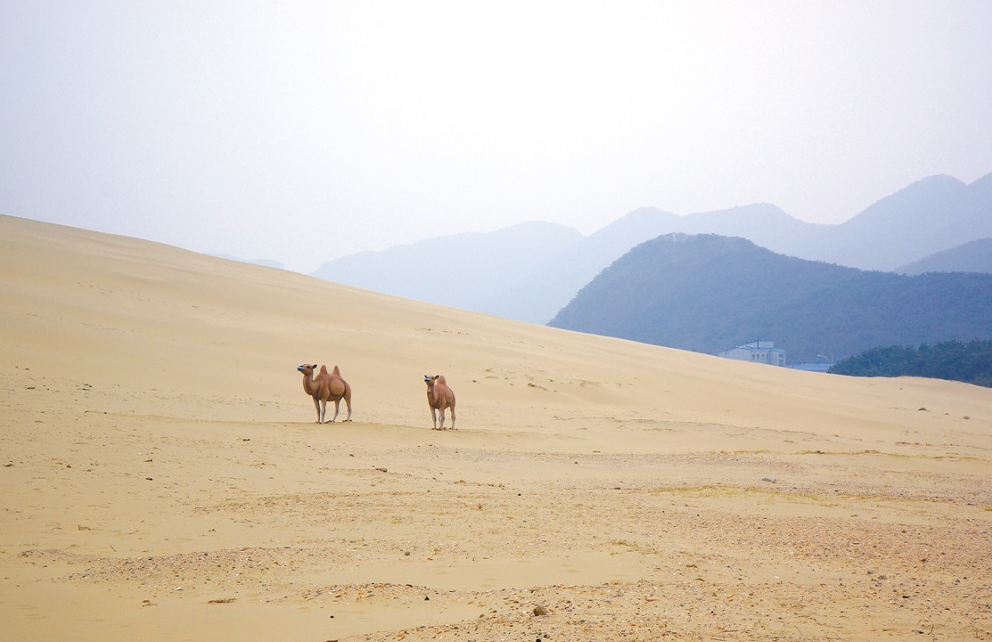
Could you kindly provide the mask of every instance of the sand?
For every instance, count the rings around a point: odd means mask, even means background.
[[[863,379],[793,371],[531,325],[371,293],[283,271],[225,261],[162,245],[0,216],[0,566],[0,619],[4,640],[34,640],[656,640],[992,640],[992,389],[920,378]],[[295,367],[306,361],[338,366],[354,390],[354,422],[319,425]],[[458,430],[432,431],[423,375],[443,373],[458,397]],[[457,266],[415,266],[432,279]]]

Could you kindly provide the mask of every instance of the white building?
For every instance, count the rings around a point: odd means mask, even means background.
[[[785,351],[774,347],[774,342],[770,341],[762,341],[758,340],[742,345],[736,347],[730,350],[718,353],[720,357],[776,366],[785,367],[786,363]]]

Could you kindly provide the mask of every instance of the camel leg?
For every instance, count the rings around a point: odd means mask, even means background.
[[[440,430],[444,430],[445,414],[445,409],[443,405],[440,410]]]
[[[333,417],[330,421],[330,423],[334,423],[339,413],[339,411],[340,399],[335,399],[334,402],[335,408],[335,412]]]
[[[437,428],[437,422],[436,409],[433,407],[431,407],[432,418],[433,424],[432,430],[436,430]]]
[[[320,403],[317,397],[314,397],[313,400],[317,416],[317,423],[320,424],[321,422],[321,416]]]
[[[347,422],[351,421],[351,415],[352,411],[351,404],[351,391],[350,386],[346,385],[345,393],[343,396],[344,401],[346,402],[347,410],[347,417],[342,421]]]
[[[451,413],[451,429],[454,430],[455,428],[455,423],[456,417],[455,412],[455,408],[456,407],[452,406],[450,407]]]

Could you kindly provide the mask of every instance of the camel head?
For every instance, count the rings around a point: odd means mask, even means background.
[[[297,370],[305,375],[313,376],[314,371],[315,366],[316,368],[316,364],[310,365],[312,364],[303,364],[298,366]]]
[[[436,380],[438,378],[437,375],[433,376],[425,375],[424,380],[427,387],[428,392],[432,391]]]

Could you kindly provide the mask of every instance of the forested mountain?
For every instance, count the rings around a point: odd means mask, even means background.
[[[596,277],[550,322],[551,326],[714,354],[754,339],[771,340],[786,352],[788,362],[813,361],[818,354],[844,357],[881,345],[930,343],[944,340],[992,337],[992,274],[930,274],[910,276],[860,270],[775,254],[744,239],[717,236],[672,234],[639,245]]]
[[[961,381],[992,388],[992,339],[976,339],[968,342],[952,341],[921,345],[917,348],[906,346],[892,346],[875,348],[841,361],[830,369],[830,373],[858,376],[914,376]]]
[[[963,245],[934,254],[900,268],[894,271],[904,274],[920,274],[928,272],[978,272],[992,274],[992,238],[972,241]]]

